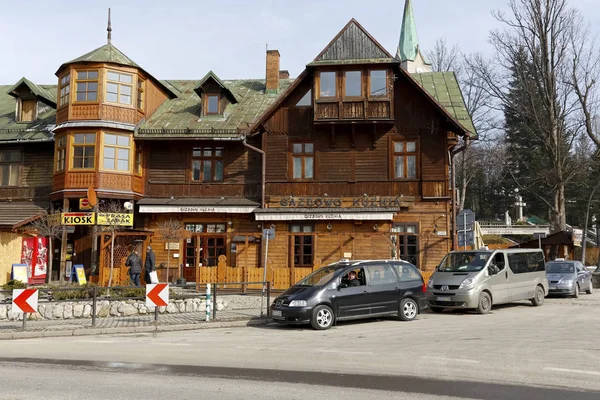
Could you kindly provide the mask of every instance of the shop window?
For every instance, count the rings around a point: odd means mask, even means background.
[[[399,259],[407,261],[418,267],[419,267],[419,247],[418,224],[394,224],[391,231],[390,238],[394,246],[391,251],[391,255],[392,259]]]
[[[293,240],[294,246],[293,250],[294,254],[294,266],[299,267],[312,267],[314,258],[314,225],[291,225],[290,230],[293,234]]]

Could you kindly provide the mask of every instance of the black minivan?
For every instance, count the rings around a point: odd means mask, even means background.
[[[399,319],[406,321],[414,320],[419,312],[427,306],[424,281],[418,269],[409,262],[398,260],[350,261],[344,260],[319,269],[297,283],[275,299],[271,306],[271,316],[274,321],[289,324],[310,323],[314,329],[322,330],[329,328],[337,321],[392,315],[398,315]]]

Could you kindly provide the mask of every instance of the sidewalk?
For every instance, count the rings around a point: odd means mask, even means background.
[[[154,321],[154,314],[132,316],[128,317],[109,317],[96,319],[96,327],[92,327],[92,318],[60,320],[50,320],[26,321],[26,331],[21,331],[23,321],[0,321],[0,339],[10,339],[67,336],[82,336],[87,335],[171,331],[258,325],[265,324],[266,320],[255,310],[251,312],[235,310],[237,311],[225,311],[217,312],[217,320],[205,321],[205,312],[173,314],[159,314],[158,321]]]

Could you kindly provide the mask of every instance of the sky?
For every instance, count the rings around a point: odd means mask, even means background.
[[[24,76],[39,84],[56,84],[55,73],[61,64],[106,44],[107,8],[112,10],[112,43],[157,79],[200,79],[211,69],[222,79],[265,78],[265,47],[280,50],[281,68],[289,70],[292,77],[298,76],[304,68],[354,16],[390,53],[395,54],[403,16],[404,0],[181,0],[158,1],[154,0],[90,0],[86,1],[0,0],[0,47],[3,51],[0,66],[0,84],[12,85]],[[491,10],[506,10],[508,0],[412,0],[421,48],[425,51],[432,49],[437,39],[445,38],[448,44],[457,44],[465,52],[493,53],[488,41],[490,29],[501,27],[491,14]],[[571,6],[578,8],[595,29],[594,34],[600,33],[600,8],[597,0],[570,0]]]

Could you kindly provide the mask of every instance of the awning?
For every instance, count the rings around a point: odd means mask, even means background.
[[[138,203],[140,213],[221,213],[248,214],[253,212],[260,204],[247,198],[225,197],[221,198],[147,198],[141,199]]]
[[[42,214],[46,209],[50,207],[50,202],[42,201],[38,202],[4,202],[0,203],[0,227],[7,227],[14,228],[30,221],[32,218]]]
[[[256,210],[255,215],[257,221],[270,221],[313,220],[324,220],[322,221],[334,220],[392,220],[398,210],[394,209],[384,208],[379,209],[375,208],[371,209],[350,208],[340,209],[314,209],[298,208],[294,209],[287,208],[283,209],[266,209]]]
[[[165,205],[139,205],[139,213],[227,213],[246,214],[251,213],[257,208],[252,206],[187,206]]]

